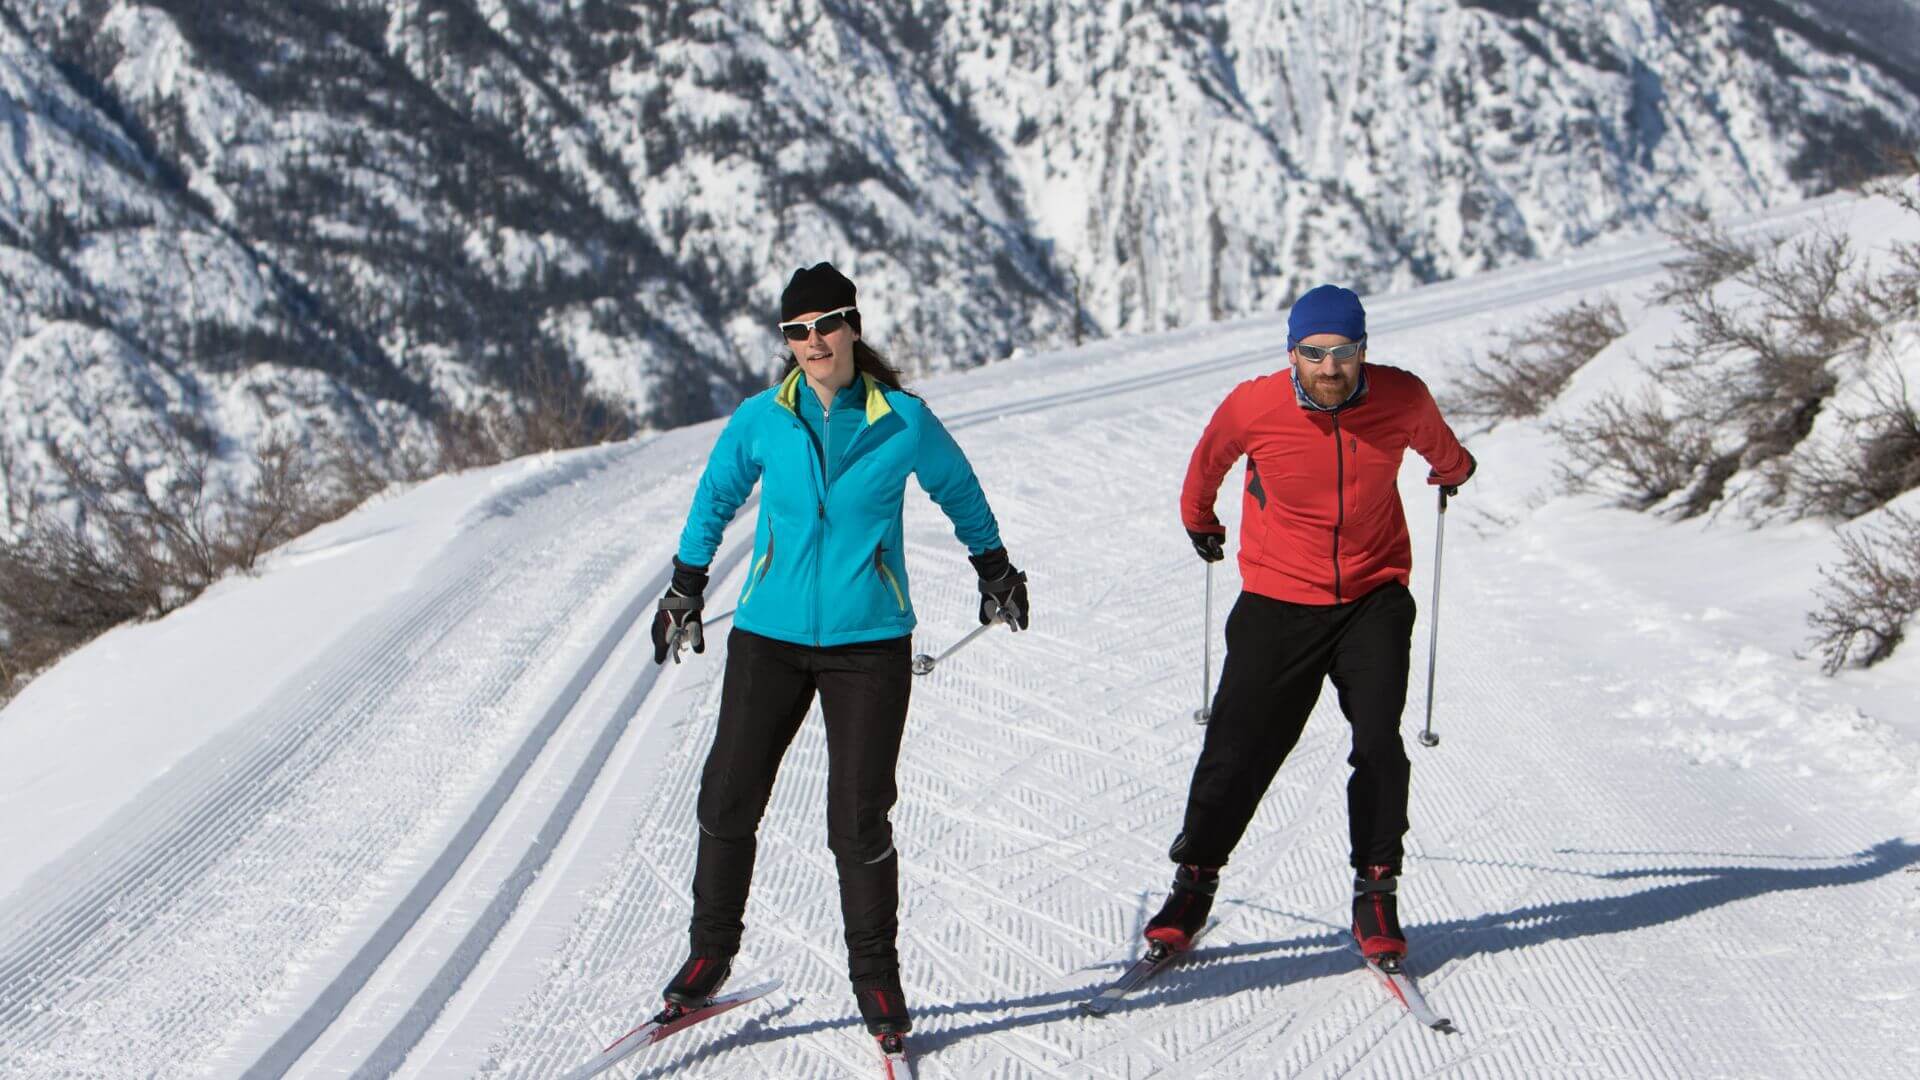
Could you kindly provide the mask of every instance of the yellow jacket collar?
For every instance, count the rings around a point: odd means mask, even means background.
[[[858,375],[864,386],[865,398],[865,420],[868,425],[872,425],[892,411],[880,383],[870,375],[862,372]],[[797,400],[803,380],[803,373],[797,366],[783,379],[776,393],[776,401],[782,407],[797,416]]]

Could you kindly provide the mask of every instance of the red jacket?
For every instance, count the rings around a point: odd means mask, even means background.
[[[1188,530],[1225,534],[1213,506],[1222,478],[1241,456],[1249,458],[1238,558],[1246,590],[1286,602],[1323,605],[1352,601],[1389,582],[1407,583],[1411,567],[1411,545],[1396,480],[1405,449],[1412,446],[1430,465],[1429,484],[1459,484],[1472,472],[1473,460],[1444,421],[1426,384],[1408,371],[1367,362],[1363,367],[1365,393],[1333,413],[1312,409],[1300,403],[1288,369],[1240,383],[1219,406],[1192,454],[1181,496],[1181,517]]]

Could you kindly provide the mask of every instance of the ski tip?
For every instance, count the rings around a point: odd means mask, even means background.
[[[1459,1035],[1463,1033],[1456,1027],[1450,1019],[1443,1018],[1430,1026],[1433,1031],[1448,1035]]]

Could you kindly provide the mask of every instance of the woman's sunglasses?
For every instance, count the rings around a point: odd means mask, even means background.
[[[785,339],[797,342],[807,340],[815,330],[823,337],[833,333],[848,323],[845,315],[856,311],[855,306],[847,306],[820,315],[811,321],[803,321],[783,322],[778,324]]]
[[[1364,338],[1360,341],[1328,347],[1295,343],[1291,349],[1306,361],[1315,362],[1329,358],[1337,362],[1347,360],[1359,354],[1366,347]]]

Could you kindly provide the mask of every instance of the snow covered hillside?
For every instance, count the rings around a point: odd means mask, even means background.
[[[922,1078],[1165,1077],[1905,1076],[1920,985],[1920,655],[1830,680],[1803,658],[1807,590],[1834,543],[1826,527],[1677,523],[1553,493],[1554,445],[1529,421],[1472,441],[1483,467],[1448,514],[1434,749],[1414,745],[1413,822],[1401,907],[1428,996],[1463,1032],[1447,1038],[1408,1022],[1346,950],[1345,729],[1328,695],[1222,881],[1219,925],[1195,954],[1106,1021],[1074,1008],[1127,961],[1171,871],[1165,859],[1200,738],[1203,573],[1175,519],[1174,500],[1193,439],[1230,386],[1282,363],[1282,320],[1270,315],[1020,359],[918,385],[970,454],[1033,590],[1033,629],[990,636],[918,681],[901,766],[902,949]],[[0,716],[0,1074],[32,1078],[236,1076],[558,1077],[644,1018],[684,947],[697,769],[711,734],[725,642],[681,666],[653,667],[644,629],[716,423],[644,440],[439,478],[365,508],[284,548],[261,578],[228,581],[165,620],[113,630],[33,682]],[[844,983],[833,870],[824,835],[825,744],[814,721],[791,748],[765,824],[739,986],[761,975],[786,981],[775,995],[633,1058],[610,1076],[872,1078],[879,1066]],[[1440,388],[1492,336],[1573,298],[1611,291],[1636,329],[1660,324],[1640,300],[1672,249],[1641,238],[1478,278],[1371,298],[1374,358],[1419,371]],[[975,581],[937,510],[911,498],[907,534],[924,650],[971,628]],[[1435,514],[1420,462],[1401,476],[1415,535],[1416,649],[1427,645]],[[1741,229],[1883,228],[1883,204],[1837,200],[1747,223]],[[715,560],[716,617],[737,593],[751,529],[742,518]],[[1577,380],[1625,379],[1643,353],[1624,342]],[[1236,587],[1230,560],[1215,599],[1221,611]],[[1417,662],[1409,727],[1428,687]]]
[[[0,326],[0,459],[18,470],[20,498],[63,491],[43,444],[85,445],[107,427],[129,438],[143,418],[185,417],[232,458],[274,433],[314,439],[329,431],[387,453],[448,403],[524,393],[525,371],[578,370],[638,419],[661,427],[709,418],[763,377],[775,345],[765,326],[787,269],[828,256],[886,302],[867,322],[877,341],[912,368],[965,366],[1009,351],[1271,311],[1310,282],[1337,277],[1378,293],[1563,252],[1689,207],[1744,213],[1829,191],[1874,168],[1883,145],[1913,140],[1920,90],[1911,19],[1815,0],[1226,0],[1121,4],[1102,0],[947,0],[941,3],[437,0],[19,0],[0,17]]]

